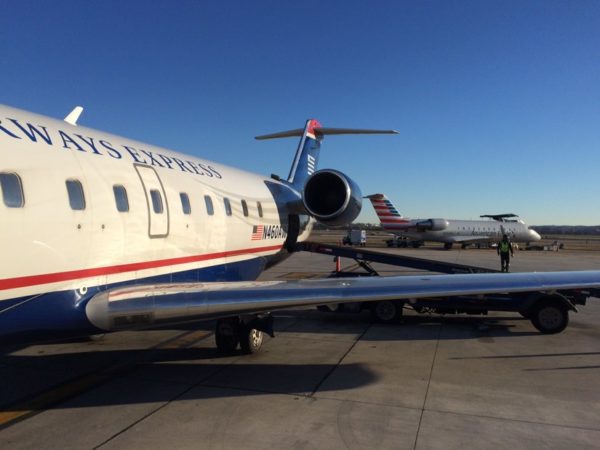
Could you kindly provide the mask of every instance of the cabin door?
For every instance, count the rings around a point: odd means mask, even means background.
[[[157,238],[166,237],[169,232],[169,213],[167,199],[163,185],[155,169],[149,166],[135,164],[134,166],[140,178],[145,193],[148,213],[148,233],[150,238]]]

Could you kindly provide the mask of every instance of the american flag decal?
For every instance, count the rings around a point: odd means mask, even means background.
[[[265,225],[254,225],[251,237],[251,240],[261,240],[263,236],[264,226]]]

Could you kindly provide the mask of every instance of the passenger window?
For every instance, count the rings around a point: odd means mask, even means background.
[[[163,212],[163,206],[162,197],[159,191],[151,188],[150,192],[153,209],[156,214],[162,214]]]
[[[3,200],[5,205],[10,208],[20,208],[24,206],[24,197],[22,185],[20,177],[14,173],[0,173],[0,185],[2,190]]]
[[[248,217],[247,216],[249,215],[247,203],[245,200],[241,200],[241,203],[244,216]]]
[[[206,195],[204,196],[207,213],[207,214],[211,216],[214,215],[214,209],[212,199],[209,195]]]
[[[259,217],[262,218],[263,216],[263,211],[262,207],[261,202],[257,202],[257,208]]]
[[[83,188],[81,182],[77,180],[67,180],[66,185],[68,193],[70,206],[74,210],[84,210],[86,206]]]
[[[113,185],[113,189],[116,205],[117,210],[120,212],[128,212],[129,208],[127,192],[124,186],[120,185]]]
[[[225,211],[227,216],[231,216],[232,214],[232,210],[230,202],[228,198],[224,198],[224,203]]]
[[[180,193],[180,197],[182,206],[183,213],[187,215],[191,214],[191,207],[188,195],[189,194],[181,192],[183,193]]]

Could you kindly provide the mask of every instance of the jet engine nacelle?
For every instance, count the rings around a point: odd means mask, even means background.
[[[447,220],[439,218],[434,219],[429,219],[421,221],[416,224],[417,229],[421,230],[436,231],[440,231],[445,229],[449,226],[449,222]]]
[[[362,205],[362,195],[359,187],[348,177],[344,174],[335,170],[329,169],[325,169],[315,172],[307,181],[303,189],[302,200],[306,211],[318,221],[327,225],[344,225],[349,224],[359,215]]]

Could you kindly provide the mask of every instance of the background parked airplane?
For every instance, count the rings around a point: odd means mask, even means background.
[[[347,176],[333,169],[317,170],[321,140],[325,135],[396,132],[388,131],[324,128],[315,120],[308,120],[304,128],[259,137],[263,139],[297,136],[301,140],[287,180],[266,177],[77,125],[79,110],[62,121],[0,105],[0,187],[2,191],[0,241],[4,256],[0,261],[0,342],[46,337],[65,337],[217,318],[215,334],[217,346],[227,352],[239,347],[250,352],[260,349],[263,331],[272,333],[272,319],[263,313],[277,309],[337,302],[384,301],[493,293],[537,293],[530,314],[553,317],[552,310],[564,318],[567,299],[559,298],[561,289],[600,287],[600,271],[575,272],[382,277],[253,282],[263,269],[280,261],[293,251],[297,242],[308,238],[314,220],[339,225],[351,223],[360,212],[362,195],[357,185]]]
[[[513,242],[522,242],[527,243],[540,240],[540,235],[534,230],[530,228],[514,214],[481,215],[492,220],[459,220],[438,218],[426,219],[412,219],[403,217],[388,198],[383,194],[373,194],[366,197],[370,200],[379,218],[383,228],[401,236],[413,240],[418,247],[425,241],[443,242],[446,249],[451,249],[455,242],[464,246],[474,243],[497,242],[501,239],[503,234],[507,234]]]

